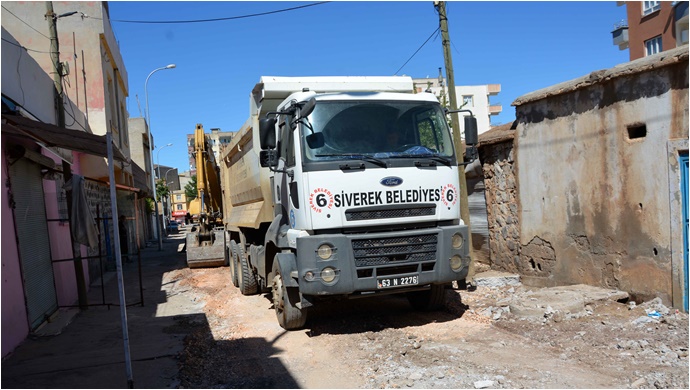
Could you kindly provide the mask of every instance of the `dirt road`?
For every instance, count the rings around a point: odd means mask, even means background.
[[[391,296],[371,299],[337,301],[315,308],[304,330],[287,332],[278,326],[269,295],[242,296],[230,283],[228,268],[174,270],[165,275],[164,282],[169,304],[188,311],[205,313],[205,321],[190,322],[186,316],[179,316],[180,326],[193,327],[193,333],[185,340],[185,350],[180,359],[179,387],[190,388],[571,388],[688,388],[688,316],[654,302],[642,305],[605,301],[589,304],[583,313],[546,312],[542,318],[520,318],[510,313],[506,302],[512,297],[528,293],[524,286],[479,287],[474,291],[447,290],[449,304],[445,311],[426,313],[413,311],[404,297]],[[653,310],[664,313],[657,319],[647,316]]]

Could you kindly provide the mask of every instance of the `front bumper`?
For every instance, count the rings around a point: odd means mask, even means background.
[[[301,294],[306,295],[345,295],[368,292],[387,291],[431,284],[441,284],[466,278],[470,264],[469,249],[469,234],[467,226],[450,226],[434,228],[370,234],[339,234],[310,236],[297,238],[297,278]],[[394,286],[382,289],[380,281],[389,279],[410,278],[415,281],[414,285]],[[325,244],[332,248],[332,255],[327,259],[319,258],[318,248]],[[462,236],[462,245],[458,248],[453,248],[452,239],[455,234]],[[454,258],[455,270],[451,266],[451,258]],[[331,281],[326,281],[332,276],[336,277]]]

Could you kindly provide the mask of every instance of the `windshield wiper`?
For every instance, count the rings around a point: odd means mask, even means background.
[[[430,159],[434,161],[439,162],[447,166],[452,166],[450,158],[438,155],[428,154],[417,154],[405,153],[403,154],[392,154],[389,158],[409,158],[426,159]]]
[[[314,157],[342,157],[352,159],[356,159],[365,161],[373,163],[382,167],[387,168],[386,162],[382,160],[368,155],[360,154],[318,154]]]

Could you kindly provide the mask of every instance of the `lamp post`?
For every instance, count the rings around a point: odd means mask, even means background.
[[[159,148],[158,147],[158,151],[156,155],[156,160],[159,162],[156,164],[158,172],[157,176],[159,180],[160,178],[161,180],[160,169],[160,161],[159,156],[160,152],[163,148],[168,147],[174,145],[171,143],[169,143],[165,145]]]
[[[163,148],[168,147],[174,145],[171,143],[169,143],[165,145],[159,148],[158,147],[158,151],[156,155],[157,164],[156,165],[158,170],[158,174],[157,175],[159,180],[161,179],[160,170],[160,161],[159,156],[160,152]],[[163,206],[163,213],[162,211],[163,216],[162,221],[163,219],[163,230],[167,229],[166,217],[165,212],[165,205],[163,205],[162,200],[161,198],[161,203]]]
[[[159,228],[158,215],[158,204],[156,200],[156,188],[154,176],[153,145],[153,139],[151,129],[148,99],[148,91],[147,87],[149,79],[152,75],[158,71],[168,69],[172,69],[176,67],[175,63],[167,65],[167,66],[155,69],[147,77],[145,83],[146,116],[146,120],[149,140],[149,148],[151,163],[151,183],[154,201],[155,215],[154,232],[158,239],[159,250],[162,250],[162,235]]]
[[[168,207],[169,218],[172,219],[172,204],[173,206],[172,197],[172,193],[169,186],[169,183],[167,179],[168,173],[172,171],[177,171],[177,168],[171,168],[167,170],[163,176],[165,181],[165,184],[168,189],[168,201],[166,202]]]

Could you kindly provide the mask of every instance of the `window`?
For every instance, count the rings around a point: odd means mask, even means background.
[[[463,103],[462,107],[473,107],[473,96],[471,95],[463,95]]]
[[[644,138],[646,137],[647,133],[646,125],[644,124],[635,124],[627,127],[627,131],[628,139],[631,140],[635,139]]]
[[[645,41],[646,52],[646,56],[656,54],[662,51],[662,39],[660,35],[656,37],[649,40]]]
[[[648,15],[660,9],[660,1],[644,1],[643,4],[643,15]]]
[[[183,200],[182,199],[182,198],[181,194],[177,194],[176,196],[176,200],[179,201]]]
[[[176,207],[177,210],[182,210],[182,204],[177,204]]]

